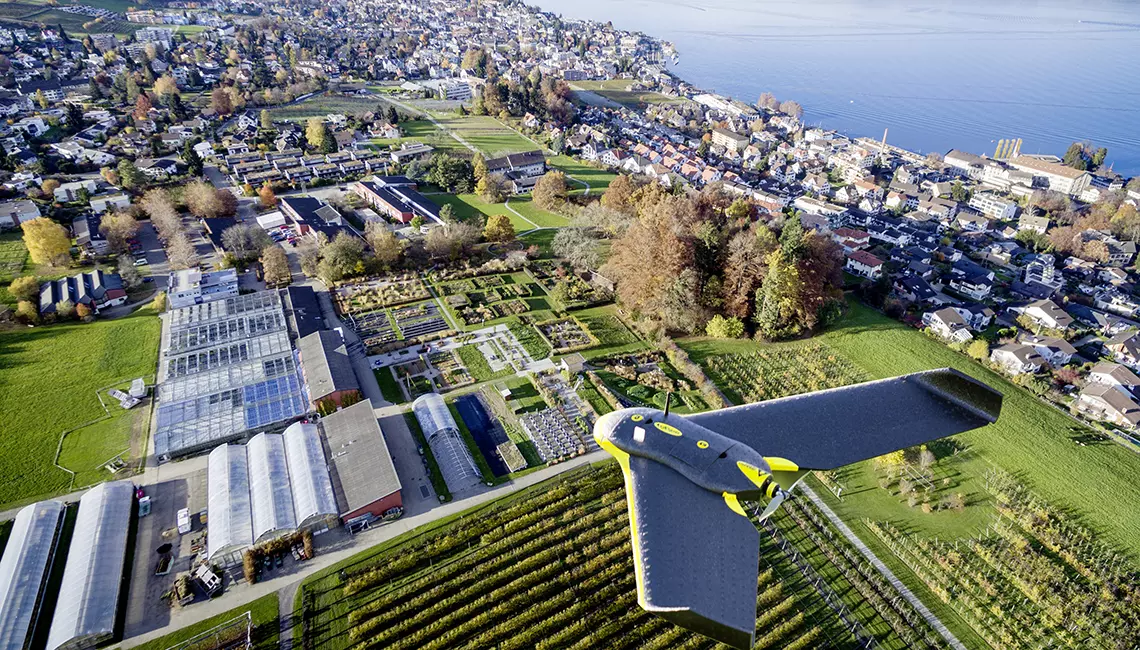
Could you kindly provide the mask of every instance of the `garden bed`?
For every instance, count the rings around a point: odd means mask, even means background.
[[[339,286],[333,291],[334,303],[339,314],[354,314],[419,301],[430,298],[430,294],[423,281],[411,274],[405,274],[391,279],[356,282]]]
[[[576,318],[569,317],[536,323],[535,327],[552,349],[554,354],[565,354],[590,348],[598,345],[598,339],[591,334]]]

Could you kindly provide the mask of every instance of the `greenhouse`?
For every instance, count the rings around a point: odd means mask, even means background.
[[[413,404],[413,412],[450,491],[457,492],[476,486],[481,482],[481,477],[466,445],[460,435],[458,427],[442,396],[437,393],[430,393],[420,396]]]
[[[44,501],[23,508],[15,517],[0,565],[0,650],[21,650],[30,646],[36,619],[39,613],[46,581],[55,553],[65,508],[60,501]]]
[[[246,447],[250,484],[250,494],[254,542],[256,543],[291,532],[297,528],[284,441],[281,435],[261,433],[251,438]]]
[[[208,461],[208,505],[209,519],[208,556],[213,562],[222,561],[225,565],[240,561],[240,551],[253,544],[253,525],[251,507],[249,475],[246,447],[237,445],[223,445],[211,451]]]
[[[293,498],[295,517],[299,528],[312,526],[329,517],[335,519],[338,510],[320,437],[315,424],[298,422],[293,424],[284,431],[283,436]]]
[[[133,509],[134,487],[128,480],[99,484],[81,498],[47,644],[47,650],[86,648],[111,640],[114,632],[121,585],[123,581],[125,558]]]

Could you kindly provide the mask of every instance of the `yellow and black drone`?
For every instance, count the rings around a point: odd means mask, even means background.
[[[625,475],[639,606],[681,626],[737,648],[752,647],[756,613],[759,535],[740,502],[767,503],[759,518],[769,517],[808,471],[832,469],[993,423],[1000,413],[1002,397],[992,389],[956,371],[942,369],[687,416],[643,408],[623,409],[600,418],[593,432],[598,444],[617,459]]]

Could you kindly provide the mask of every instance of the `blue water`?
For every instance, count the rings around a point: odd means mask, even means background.
[[[1122,175],[1140,174],[1140,2],[1127,0],[759,0],[529,0],[533,4],[568,18],[611,20],[617,28],[641,31],[676,44],[681,62],[670,71],[701,87],[753,103],[764,90],[781,99],[794,99],[805,107],[805,121],[852,134],[879,138],[889,128],[888,142],[914,150],[945,152],[953,148],[992,155],[999,138],[1022,138],[1022,152],[1062,154],[1071,142],[1086,140],[1109,149],[1108,162]]]

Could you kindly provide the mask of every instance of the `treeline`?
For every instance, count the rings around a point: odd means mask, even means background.
[[[489,115],[503,117],[522,117],[529,112],[543,121],[550,121],[563,126],[572,124],[576,111],[570,100],[571,91],[567,83],[563,80],[543,75],[536,67],[529,75],[516,82],[500,78],[491,58],[483,48],[467,50],[462,61],[462,67],[487,80],[481,95],[473,100],[473,111],[478,115]]]

